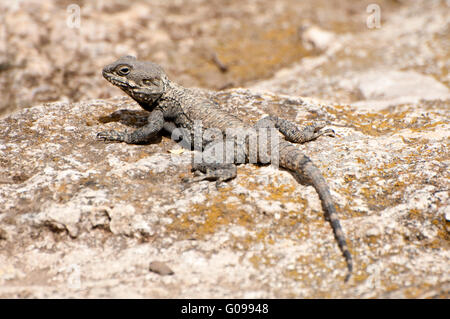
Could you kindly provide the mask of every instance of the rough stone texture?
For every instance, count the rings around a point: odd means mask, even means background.
[[[119,91],[100,79],[101,67],[135,44],[129,39],[101,58],[84,58],[79,65],[63,59],[51,70],[87,70],[73,73],[77,81],[88,81],[80,96],[102,98],[74,103],[66,100],[64,90],[54,90],[59,102],[38,105],[14,112],[0,120],[0,297],[162,297],[227,297],[240,298],[280,297],[295,298],[332,297],[342,298],[449,297],[450,286],[449,147],[450,136],[449,59],[449,9],[444,1],[409,1],[393,15],[383,15],[382,29],[342,33],[321,24],[320,29],[334,33],[332,42],[321,41],[325,33],[309,31],[306,41],[319,44],[322,52],[279,72],[273,78],[253,83],[250,89],[233,89],[212,94],[222,106],[246,120],[253,121],[265,114],[274,114],[299,122],[316,119],[326,120],[339,136],[335,138],[325,137],[298,147],[305,151],[323,172],[339,208],[339,216],[354,258],[355,272],[349,283],[344,283],[345,263],[322,212],[317,194],[311,186],[299,184],[286,172],[267,166],[240,165],[237,178],[223,188],[217,189],[213,183],[203,182],[188,186],[180,181],[189,173],[191,152],[181,150],[165,135],[148,145],[107,144],[95,140],[96,133],[111,128],[130,129],[145,123],[145,112],[127,97],[103,98]],[[138,13],[146,5],[116,7],[108,27],[116,23],[123,31],[122,38],[139,27],[125,18]],[[35,80],[48,71],[36,71],[31,64],[10,76],[12,87],[30,88],[27,72],[35,72]],[[59,39],[39,44],[16,40],[16,45],[42,48],[29,54],[48,52]],[[171,276],[162,276],[149,270],[152,261],[161,261],[175,273]],[[189,17],[175,8],[170,17],[179,33]],[[7,19],[25,18],[29,11],[18,11]],[[21,23],[14,32],[29,36]],[[317,9],[319,20],[327,21],[319,5]],[[143,41],[143,52],[155,44]],[[205,7],[200,6],[194,17],[201,17]],[[299,94],[322,99],[299,98]],[[252,11],[256,6],[249,5],[244,11]],[[27,52],[17,49],[18,55],[25,56]],[[116,34],[105,32],[105,39]],[[53,66],[46,62],[34,66]],[[184,74],[182,67],[174,74]]]
[[[239,176],[224,188],[216,189],[214,183],[202,182],[188,187],[179,181],[189,173],[191,152],[168,152],[179,147],[166,136],[149,145],[106,144],[95,140],[96,132],[109,128],[120,128],[141,124],[143,112],[127,97],[74,103],[54,103],[37,106],[16,113],[0,121],[0,226],[3,235],[0,241],[0,296],[5,297],[252,297],[444,297],[448,291],[450,258],[445,213],[450,209],[448,177],[450,124],[449,117],[450,101],[425,101],[418,104],[398,105],[379,113],[360,112],[347,106],[326,106],[298,98],[238,89],[217,94],[216,99],[227,109],[251,121],[267,112],[296,119],[325,118],[340,137],[324,138],[300,146],[318,165],[326,177],[340,209],[340,217],[355,259],[355,273],[350,283],[344,284],[345,264],[322,212],[319,199],[312,187],[299,184],[287,173],[274,168],[245,165],[239,167]],[[147,271],[151,260],[163,260],[176,274],[170,277],[160,276]]]

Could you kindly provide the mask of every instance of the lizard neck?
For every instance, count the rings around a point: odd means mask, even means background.
[[[165,117],[170,118],[175,117],[181,113],[181,108],[186,89],[179,85],[171,81],[167,81],[165,85],[165,92],[161,97],[158,102],[158,108],[164,112]]]
[[[174,99],[181,102],[181,101],[184,97],[186,94],[187,89],[180,85],[176,83],[169,80],[169,81],[166,82],[165,87],[165,92],[163,96],[163,98],[172,99]]]

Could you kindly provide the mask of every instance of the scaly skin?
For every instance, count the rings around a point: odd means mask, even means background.
[[[98,133],[97,138],[109,141],[125,142],[132,144],[147,143],[163,129],[171,133],[173,138],[177,140],[182,139],[195,149],[203,151],[202,161],[193,161],[193,170],[199,175],[188,181],[193,182],[204,180],[215,180],[217,184],[236,177],[236,164],[255,161],[251,153],[252,142],[245,133],[252,129],[259,143],[267,143],[266,155],[258,153],[256,161],[262,163],[277,160],[280,166],[300,176],[305,177],[315,188],[320,197],[325,215],[332,227],[335,237],[347,263],[348,271],[345,281],[349,279],[352,272],[352,258],[347,245],[346,240],[338,219],[335,205],[325,180],[316,166],[290,142],[303,143],[324,135],[335,136],[332,130],[320,130],[325,126],[320,123],[299,128],[296,124],[274,116],[268,116],[260,120],[253,126],[248,125],[236,117],[226,112],[199,90],[182,87],[169,80],[161,67],[153,63],[139,61],[129,55],[103,68],[103,76],[110,82],[119,87],[150,113],[147,124],[131,133],[111,131]],[[217,132],[216,136],[197,141],[194,134],[198,128],[197,123],[201,123],[200,136],[214,128]],[[284,135],[285,139],[271,138],[279,136],[270,130],[276,129]],[[227,152],[233,153],[232,161],[226,161]],[[239,134],[244,134],[245,138],[239,139]],[[225,150],[222,155],[217,149]],[[265,135],[268,139],[262,140]]]

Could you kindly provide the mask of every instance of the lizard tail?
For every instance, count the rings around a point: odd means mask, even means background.
[[[334,202],[326,182],[318,168],[313,164],[311,160],[297,149],[291,145],[285,145],[284,151],[280,149],[280,154],[286,154],[286,156],[280,156],[280,165],[283,167],[305,176],[309,179],[316,190],[321,200],[322,206],[326,217],[330,223],[334,233],[335,238],[344,257],[347,263],[348,273],[344,281],[348,281],[352,273],[353,267],[352,257],[348,248],[345,236],[342,230],[337,214]]]

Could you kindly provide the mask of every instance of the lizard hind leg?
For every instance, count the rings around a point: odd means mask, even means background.
[[[198,182],[204,180],[215,181],[218,188],[222,182],[228,181],[236,177],[237,173],[237,169],[235,164],[229,163],[193,163],[192,168],[196,176],[192,178],[183,179],[185,182],[190,183]]]
[[[300,126],[290,121],[280,118],[276,116],[266,116],[258,121],[255,125],[256,128],[269,128],[273,127],[277,128],[279,132],[283,134],[288,141],[295,143],[304,143],[315,139],[323,135],[334,137],[336,133],[330,129],[321,130],[326,126],[324,122],[318,122],[308,125]]]
[[[240,144],[236,144],[234,139],[228,139],[224,141],[219,140],[208,143],[204,150],[199,158],[193,157],[192,170],[198,176],[185,180],[188,182],[195,182],[204,180],[215,181],[218,188],[221,183],[231,180],[237,176],[237,169],[235,159],[238,158],[245,158],[245,149]]]

